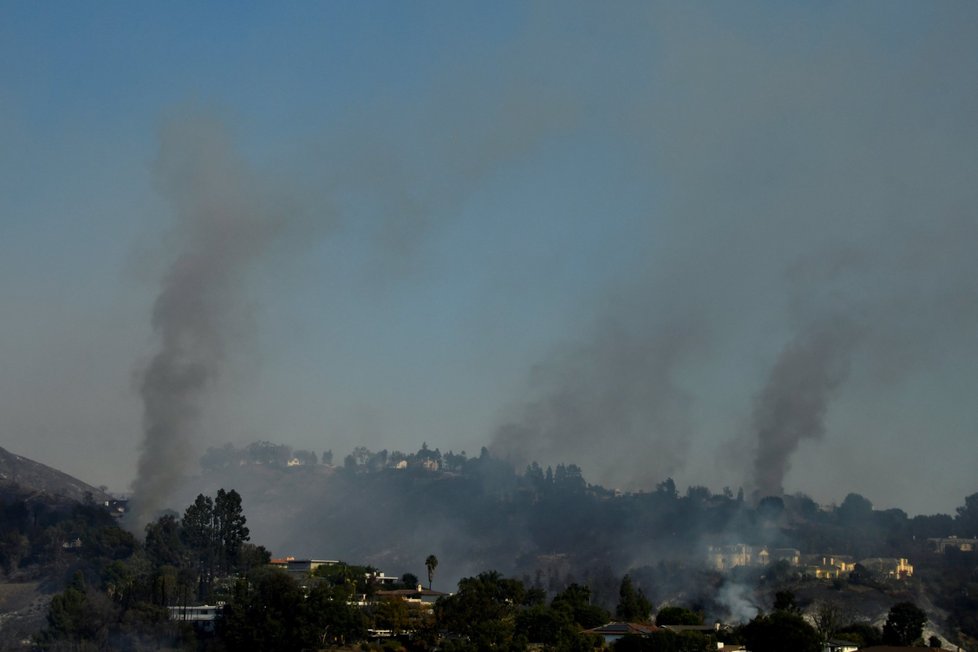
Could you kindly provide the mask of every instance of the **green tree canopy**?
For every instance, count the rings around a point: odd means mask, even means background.
[[[415,574],[411,573],[404,573],[401,578],[401,584],[407,588],[416,588],[419,584],[419,579]]]
[[[921,639],[923,628],[927,621],[926,613],[912,602],[900,602],[891,607],[887,620],[883,628],[883,639],[886,644],[898,646],[913,646]]]
[[[554,597],[551,603],[551,607],[556,610],[564,611],[573,622],[584,629],[590,629],[607,623],[611,618],[610,613],[599,606],[591,604],[591,592],[589,587],[572,583]]]
[[[619,592],[619,601],[616,610],[616,617],[626,622],[643,622],[648,620],[651,610],[651,604],[641,590],[636,590],[629,575],[625,575],[622,580]]]
[[[855,493],[849,493],[836,510],[836,515],[840,523],[851,526],[858,525],[864,525],[868,523],[872,517],[873,511],[873,505],[867,498]]]
[[[525,590],[521,581],[503,578],[497,571],[486,571],[476,577],[464,578],[458,582],[458,591],[453,595],[439,600],[434,607],[438,626],[456,636],[467,639],[477,649],[481,650],[498,648],[509,644],[513,637],[516,612],[524,600]]]
[[[312,589],[302,605],[303,613],[302,622],[305,629],[307,644],[313,649],[318,649],[328,643],[337,644],[346,644],[363,639],[366,635],[367,622],[362,611],[357,607],[349,604],[343,590],[321,582]]]
[[[656,617],[655,623],[659,626],[672,625],[703,625],[703,616],[702,614],[686,608],[674,606],[670,606],[661,608]]]
[[[264,568],[256,571],[236,584],[232,597],[225,607],[223,618],[218,621],[219,632],[229,649],[244,652],[270,650],[300,650],[306,644],[300,610],[304,600],[302,591],[293,579],[280,570]]]
[[[841,639],[851,641],[855,643],[860,647],[867,647],[875,645],[881,645],[883,641],[881,629],[865,622],[855,622],[841,627],[835,630],[834,635]]]
[[[213,526],[218,554],[222,570],[228,572],[237,564],[242,545],[250,539],[250,532],[246,525],[246,519],[243,513],[241,496],[234,490],[226,491],[222,488],[218,490],[214,506],[213,514],[214,522]]]
[[[145,538],[144,549],[150,561],[156,565],[165,565],[182,566],[186,561],[187,551],[181,536],[181,524],[173,514],[161,516],[157,521],[147,524],[145,531]]]
[[[816,630],[803,619],[800,615],[786,611],[776,611],[769,615],[758,615],[741,629],[748,648],[752,652],[784,652],[788,650],[795,652],[820,652],[821,648],[820,638]]]

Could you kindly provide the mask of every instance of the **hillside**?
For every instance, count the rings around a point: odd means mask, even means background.
[[[533,463],[521,473],[484,451],[474,458],[423,448],[414,454],[360,451],[337,466],[263,441],[242,451],[229,447],[207,453],[199,477],[185,477],[173,508],[194,503],[194,494],[232,486],[240,494],[252,540],[278,555],[344,560],[374,566],[396,577],[408,572],[422,578],[428,554],[439,560],[435,589],[449,592],[463,578],[492,569],[550,597],[578,582],[588,587],[590,604],[611,610],[619,600],[621,578],[626,572],[654,606],[692,605],[710,622],[745,623],[761,611],[770,611],[779,591],[791,590],[800,608],[811,613],[830,608],[844,623],[858,621],[880,626],[895,602],[911,601],[924,609],[930,621],[927,632],[971,645],[978,630],[974,617],[978,587],[974,553],[936,554],[927,538],[972,533],[978,512],[978,494],[968,496],[956,515],[908,516],[900,510],[876,510],[867,499],[852,493],[837,507],[822,510],[807,496],[770,496],[754,504],[728,490],[715,494],[705,487],[690,487],[682,494],[669,478],[645,492],[621,493],[588,483],[575,464],[544,469]],[[98,492],[65,474],[3,451],[3,483],[0,487],[0,560],[7,576],[0,587],[0,648],[39,630],[52,592],[62,589],[74,570],[85,569],[93,592],[112,579],[104,570],[135,555],[143,594],[152,595],[157,577],[145,564],[148,555],[166,566],[174,560],[170,546],[185,543],[173,514],[162,516],[145,550],[98,505],[73,501],[67,493]],[[806,562],[745,563],[726,570],[711,565],[717,549],[794,550],[797,557],[829,553],[853,558],[908,557],[916,568],[912,577],[892,578],[863,569],[835,581],[815,578]],[[120,604],[100,598],[113,619]],[[82,544],[76,549],[62,544],[77,539]],[[277,447],[289,455],[268,456]],[[105,627],[126,627],[114,620]]]
[[[77,501],[83,501],[88,493],[97,503],[111,498],[105,492],[61,471],[8,451],[0,446],[0,489],[18,484],[20,488],[53,496],[65,497]]]
[[[928,543],[928,537],[967,536],[978,529],[978,494],[966,498],[956,517],[944,514],[909,516],[900,509],[876,509],[865,497],[849,493],[838,507],[821,508],[806,495],[770,496],[755,504],[728,489],[716,494],[705,487],[690,487],[682,493],[668,477],[644,492],[616,492],[588,482],[575,464],[544,469],[532,463],[522,473],[485,452],[474,458],[427,448],[408,454],[359,448],[334,467],[330,450],[320,464],[311,453],[260,441],[249,447],[212,449],[201,459],[202,475],[185,478],[174,505],[190,503],[198,492],[209,494],[221,487],[235,487],[246,506],[253,540],[267,546],[275,555],[350,560],[372,564],[395,576],[405,572],[422,575],[425,556],[435,554],[440,561],[436,586],[452,587],[462,578],[491,568],[553,593],[576,581],[589,585],[592,603],[611,608],[618,598],[618,581],[627,571],[654,604],[693,604],[717,620],[744,620],[760,609],[770,609],[776,591],[789,586],[804,607],[833,603],[850,616],[879,624],[895,601],[911,600],[925,607],[937,632],[960,632],[962,641],[978,632],[974,619],[974,555],[935,555]],[[720,572],[707,563],[709,548],[734,544],[797,550],[801,556],[845,555],[857,560],[872,558],[907,558],[918,568],[911,581],[858,580],[835,582],[814,579],[803,565],[775,572],[758,565],[733,573]]]
[[[86,531],[78,514],[94,515],[104,521],[111,518],[98,506],[84,504],[88,494],[97,504],[110,498],[106,493],[68,474],[0,448],[0,650],[23,649],[23,641],[32,637],[46,624],[48,607],[53,595],[63,589],[66,573],[78,560],[81,553],[62,549],[61,543],[73,537],[80,537]]]

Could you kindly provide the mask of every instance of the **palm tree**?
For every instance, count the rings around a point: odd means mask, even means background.
[[[431,590],[434,573],[435,569],[438,564],[438,560],[436,556],[432,554],[427,557],[425,561],[429,583],[429,590]]]

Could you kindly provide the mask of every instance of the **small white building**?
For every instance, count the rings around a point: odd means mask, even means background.
[[[224,605],[182,605],[168,607],[170,620],[175,621],[189,622],[196,628],[209,632],[214,632],[217,620],[220,616]]]

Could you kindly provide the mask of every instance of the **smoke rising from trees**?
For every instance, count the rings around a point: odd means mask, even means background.
[[[222,371],[229,332],[241,329],[230,322],[235,319],[239,290],[250,265],[266,250],[281,226],[267,200],[258,193],[258,187],[234,150],[221,123],[209,117],[183,116],[169,121],[162,130],[160,155],[155,165],[161,191],[170,202],[177,219],[175,234],[178,252],[164,278],[153,307],[152,326],[158,338],[158,349],[140,374],[139,390],[143,403],[143,438],[137,478],[133,481],[132,518],[136,527],[142,527],[165,503],[179,480],[196,461],[195,443],[208,392]]]
[[[898,406],[903,383],[938,369],[958,350],[973,358],[976,220],[971,219],[974,136],[968,109],[976,99],[969,85],[957,85],[948,102],[930,69],[969,79],[951,51],[929,43],[880,59],[881,38],[837,26],[822,39],[803,32],[790,44],[776,33],[759,40],[705,12],[639,10],[626,21],[596,21],[595,32],[542,20],[498,55],[489,74],[459,74],[486,68],[462,66],[434,76],[429,91],[402,105],[371,105],[328,132],[301,163],[283,165],[304,205],[336,205],[344,220],[341,248],[353,252],[342,272],[397,278],[409,306],[415,281],[445,283],[445,290],[424,297],[435,314],[483,355],[509,360],[487,374],[485,405],[509,404],[496,414],[446,424],[403,416],[385,377],[367,379],[356,399],[383,416],[384,427],[362,428],[336,404],[303,422],[300,405],[280,419],[307,438],[304,447],[352,442],[386,446],[423,428],[450,442],[459,423],[473,428],[459,447],[477,448],[472,432],[481,431],[494,454],[521,466],[530,461],[580,464],[593,480],[624,489],[647,487],[671,474],[693,483],[711,480],[777,494],[792,481],[792,456],[802,442],[852,435],[855,449],[864,450],[900,418],[881,412],[873,429],[859,429],[866,414],[851,407],[865,399]],[[241,274],[277,234],[256,183],[225,144],[216,169],[193,181],[194,165],[159,165],[166,195],[177,205],[185,247],[169,273],[153,319],[162,346],[141,377],[147,433],[180,431],[192,441],[205,398],[227,355],[226,328]],[[636,84],[614,85],[594,68],[565,65],[598,43],[616,42],[620,58],[647,62]],[[531,206],[525,218],[506,220],[513,207],[487,201],[511,176],[527,178],[510,200]],[[439,396],[433,389],[412,405],[433,401],[429,414],[466,414],[451,398],[479,402],[482,396]],[[574,248],[569,232],[601,233],[605,226],[619,234],[600,249]],[[324,385],[382,367],[344,367],[323,353]],[[148,466],[180,466],[156,452],[144,455],[140,477],[170,477]],[[200,218],[220,202],[234,204],[241,221]],[[401,345],[399,378],[416,378],[417,359]],[[545,199],[563,193],[588,205],[563,220],[563,204]],[[532,299],[553,290],[566,296],[534,315]],[[965,429],[935,408],[933,422],[956,436]],[[546,324],[533,338],[506,337],[535,321]],[[513,266],[501,272],[484,252],[496,249]],[[215,185],[238,190],[216,200],[203,188]],[[377,311],[371,318],[395,325],[401,315]],[[526,251],[501,245],[500,237],[528,243]],[[927,67],[907,66],[917,53],[929,56]],[[411,334],[428,337],[438,325],[426,323]],[[605,254],[607,271],[583,259]],[[726,455],[732,438],[741,457]],[[156,493],[147,479],[138,494]],[[190,139],[185,150],[210,147]],[[466,278],[462,290],[445,280]],[[373,332],[394,340],[393,328]],[[830,472],[847,473],[845,459]],[[622,174],[602,175],[609,164]]]
[[[954,383],[948,362],[962,353],[973,360],[978,258],[966,250],[978,235],[974,189],[963,180],[975,171],[975,131],[967,116],[978,100],[958,53],[964,33],[938,19],[951,41],[925,35],[907,51],[893,52],[880,36],[838,25],[815,41],[806,30],[772,35],[763,43],[701,11],[653,11],[633,22],[650,32],[656,51],[644,50],[631,32],[619,39],[636,59],[649,62],[646,84],[610,95],[625,118],[608,126],[609,139],[627,135],[633,173],[654,188],[640,208],[645,211],[635,237],[645,255],[600,291],[625,298],[593,311],[591,320],[539,358],[516,406],[502,417],[492,450],[501,457],[580,463],[589,476],[613,486],[638,486],[650,476],[686,473],[780,495],[800,442],[849,437],[859,450],[875,449],[879,437],[919,439],[895,412],[910,384]],[[927,427],[966,434],[936,406]],[[868,485],[885,475],[881,458],[870,460],[882,473],[859,473]],[[842,459],[830,473],[852,474],[857,464]],[[824,477],[806,480],[828,491]],[[942,91],[956,96],[952,103],[939,98]],[[869,401],[881,407],[869,417]]]
[[[778,358],[765,385],[756,399],[753,414],[753,422],[758,441],[754,467],[754,488],[759,497],[782,494],[784,477],[790,467],[790,458],[802,440],[820,438],[825,432],[825,414],[832,395],[845,379],[855,338],[851,328],[841,320],[803,334],[788,344]]]
[[[502,426],[494,435],[492,450],[521,468],[533,461],[586,463],[602,482],[648,487],[674,472],[679,466],[691,433],[688,393],[676,384],[674,374],[697,341],[697,335],[693,330],[665,326],[660,332],[635,333],[617,324],[610,324],[599,330],[594,339],[552,362],[541,364],[534,371],[535,391],[542,395],[523,407],[520,419]]]

